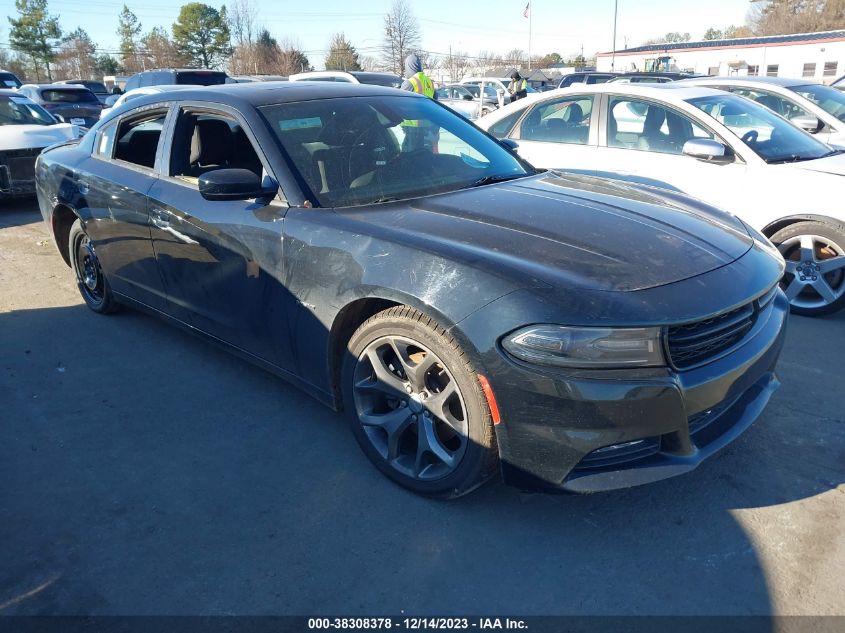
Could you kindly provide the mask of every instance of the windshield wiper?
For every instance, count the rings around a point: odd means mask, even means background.
[[[808,160],[812,160],[823,156],[810,157],[798,155],[791,155],[784,157],[769,159],[766,162],[769,164],[778,164],[799,162]]]
[[[511,174],[509,175],[491,175],[480,178],[465,187],[466,188],[470,188],[503,182],[527,176],[528,174]]]

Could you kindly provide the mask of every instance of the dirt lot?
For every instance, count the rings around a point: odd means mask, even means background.
[[[447,504],[418,498],[389,483],[367,463],[341,419],[296,389],[153,318],[132,312],[102,318],[85,309],[32,201],[0,208],[0,614],[397,614],[401,613],[553,614],[845,614],[845,313],[818,321],[794,317],[779,371],[783,385],[763,417],[736,443],[688,476],[636,489],[587,497],[527,495],[494,482],[468,498]]]

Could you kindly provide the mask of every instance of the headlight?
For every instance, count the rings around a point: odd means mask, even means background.
[[[610,328],[570,327],[551,325],[539,325],[523,328],[505,337],[502,341],[503,348],[513,356],[524,361],[544,365],[578,368],[620,368],[658,366],[666,366],[662,348],[661,328]]]

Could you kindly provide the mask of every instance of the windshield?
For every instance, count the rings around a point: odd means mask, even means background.
[[[395,88],[400,88],[402,84],[402,80],[400,77],[388,74],[368,73],[353,73],[360,83]]]
[[[796,86],[790,89],[811,101],[821,108],[841,121],[845,121],[845,93],[829,86],[818,84],[808,84],[810,85]]]
[[[83,85],[96,94],[109,94],[109,92],[105,85],[101,83],[92,81],[87,81],[82,84]]]
[[[54,103],[71,103],[98,102],[96,96],[90,91],[86,89],[49,89],[41,91],[41,97],[44,101]]]
[[[450,191],[530,174],[519,160],[465,119],[429,99],[398,96],[390,96],[329,99],[266,106],[260,109],[297,170],[321,206],[332,207],[365,205]]]
[[[833,153],[832,149],[794,126],[767,108],[743,98],[726,93],[722,95],[692,99],[688,102],[724,125],[767,163],[791,162],[814,159]]]
[[[176,74],[176,83],[181,85],[185,84],[205,86],[226,84],[227,74],[223,72],[184,71],[178,71]]]
[[[52,125],[57,122],[47,111],[30,100],[24,97],[14,96],[0,96],[0,125]]]

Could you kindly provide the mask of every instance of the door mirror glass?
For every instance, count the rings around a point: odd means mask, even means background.
[[[699,138],[686,141],[683,147],[683,154],[700,160],[716,162],[726,162],[730,160],[726,147],[720,142],[710,139]]]
[[[203,198],[210,201],[239,200],[247,200],[265,197],[275,194],[275,189],[262,187],[261,178],[255,173],[247,169],[237,168],[226,168],[207,172],[199,176],[198,181],[199,191]]]
[[[816,134],[824,127],[824,123],[816,117],[811,115],[804,116],[799,116],[792,119],[789,121],[801,129],[812,134]]]
[[[500,144],[506,148],[509,152],[513,154],[517,154],[519,145],[515,140],[507,138],[499,140]]]

